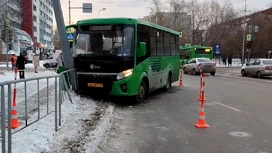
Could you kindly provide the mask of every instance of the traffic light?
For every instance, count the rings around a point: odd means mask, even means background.
[[[4,42],[5,38],[5,30],[1,30],[1,38]]]
[[[12,30],[9,30],[9,41],[12,42],[13,38]]]
[[[246,46],[247,48],[251,48],[251,41],[246,41]]]

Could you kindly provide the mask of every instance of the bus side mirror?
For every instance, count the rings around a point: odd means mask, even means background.
[[[146,48],[146,43],[144,42],[140,42],[140,48],[139,53],[139,57],[143,57],[146,56],[146,51],[147,53]]]

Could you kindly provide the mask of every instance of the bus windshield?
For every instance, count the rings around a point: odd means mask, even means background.
[[[88,26],[84,25],[85,26],[81,26],[77,31],[77,34],[74,46],[74,56],[84,55],[103,56],[123,56],[127,57],[129,56],[133,56],[133,50],[134,30],[134,26],[124,25],[89,25]]]

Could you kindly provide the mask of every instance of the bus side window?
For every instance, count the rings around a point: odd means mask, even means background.
[[[168,56],[171,55],[170,42],[170,34],[166,32],[164,32],[164,55],[167,55],[165,56],[169,55]]]
[[[152,28],[150,28],[150,44],[151,56],[156,56],[157,54],[156,39],[156,30],[155,30]]]
[[[150,51],[150,38],[149,27],[148,27],[144,25],[138,25],[138,42],[137,47],[139,50],[140,42],[144,42],[146,43],[146,47],[147,51],[146,57],[138,57],[137,59],[137,63],[140,63],[150,56],[151,52]]]
[[[156,40],[157,44],[157,55],[159,56],[163,56],[164,54],[164,49],[163,36],[163,32],[159,30],[157,30],[157,42]]]
[[[171,55],[174,56],[175,54],[175,48],[176,50],[175,43],[175,36],[173,35],[171,35],[170,45],[171,51]]]
[[[175,55],[179,56],[178,55],[180,54],[179,49],[179,36],[175,36],[175,48],[176,46],[175,51]]]

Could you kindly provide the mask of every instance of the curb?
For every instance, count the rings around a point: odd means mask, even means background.
[[[100,149],[99,147],[101,143],[102,143],[104,139],[107,134],[107,133],[110,129],[112,125],[110,122],[111,122],[113,115],[114,107],[112,106],[108,106],[108,107],[105,111],[105,115],[101,118],[101,122],[97,125],[95,130],[94,130],[89,133],[91,141],[88,142],[90,143],[86,143],[86,145],[84,147],[87,152],[92,153],[97,153]]]

